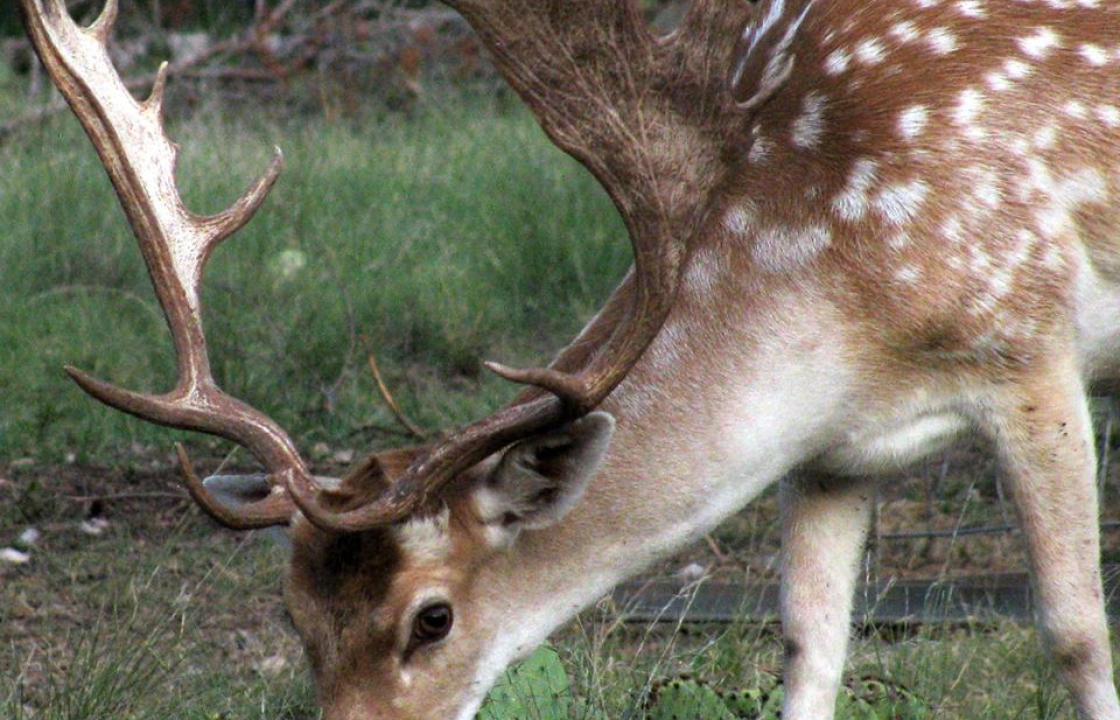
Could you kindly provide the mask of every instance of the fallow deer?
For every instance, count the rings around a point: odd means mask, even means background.
[[[447,0],[474,26],[498,67],[555,143],[585,164],[615,201],[635,250],[635,268],[577,339],[545,370],[491,369],[533,387],[510,406],[431,445],[374,455],[334,487],[315,482],[287,434],[266,416],[218,390],[210,374],[197,294],[203,266],[214,246],[250,219],[279,173],[280,161],[228,211],[205,219],[183,209],[173,180],[176,151],[159,123],[163,78],[142,104],[129,97],[105,54],[115,4],[87,30],[73,24],[61,0],[21,0],[35,46],[99,152],[139,242],[175,341],[181,380],[161,397],[125,391],[70,369],[83,389],[114,407],[158,423],[218,434],[246,446],[269,472],[266,497],[238,509],[223,506],[183,461],[189,492],[216,520],[235,529],[289,524],[293,549],[285,599],[307,650],[328,720],[470,718],[502,669],[619,581],[701,534],[779,480],[783,507],[782,618],[786,649],[786,720],[829,719],[843,668],[853,584],[877,475],[930,454],[965,433],[984,435],[998,452],[1028,549],[1042,634],[1082,718],[1120,720],[1101,590],[1093,453],[1086,388],[1120,379],[1120,4],[1103,0],[696,0],[676,30],[660,36],[647,27],[635,0]]]

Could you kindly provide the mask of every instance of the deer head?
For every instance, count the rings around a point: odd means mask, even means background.
[[[594,412],[555,431],[532,437],[465,471],[432,509],[417,513],[404,521],[354,533],[324,531],[307,522],[296,522],[292,529],[293,547],[285,601],[308,653],[327,718],[470,717],[506,663],[530,651],[542,638],[539,627],[519,627],[518,613],[508,606],[521,594],[512,586],[504,588],[505,603],[495,582],[517,569],[513,547],[523,530],[540,530],[558,522],[580,498],[609,445],[615,421],[606,413]],[[424,451],[403,449],[369,459],[359,473],[348,477],[325,503],[335,503],[340,511],[372,499]]]

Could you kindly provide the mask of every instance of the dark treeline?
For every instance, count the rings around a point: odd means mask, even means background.
[[[119,0],[122,18],[129,24],[155,26],[171,30],[208,29],[233,22],[245,23],[253,16],[255,0]],[[11,37],[22,35],[23,31],[17,7],[19,0],[0,0],[0,36]],[[100,9],[105,0],[81,0],[77,2],[66,2],[76,17],[94,16]]]
[[[259,0],[119,0],[122,17],[127,23],[170,30],[212,30],[228,26],[232,23],[247,23],[252,17]],[[17,8],[17,0],[0,0],[0,37],[12,37],[22,35],[23,31]],[[66,3],[75,15],[93,17],[106,0],[71,0]],[[416,8],[439,4],[438,0],[384,0],[384,4]],[[642,0],[647,9],[655,12],[667,5],[674,4],[675,0]],[[323,4],[310,0],[304,0],[298,4],[306,11],[320,10]],[[277,5],[276,0],[265,0],[264,4],[269,7]]]

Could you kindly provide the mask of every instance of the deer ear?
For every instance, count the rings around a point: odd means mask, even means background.
[[[603,460],[615,428],[614,418],[606,412],[596,411],[554,431],[519,442],[508,449],[487,478],[475,491],[474,499],[480,516],[485,524],[508,544],[521,529],[539,529],[557,522],[578,502]]]
[[[233,508],[238,508],[244,505],[267,496],[271,490],[266,474],[248,474],[244,475],[214,475],[206,477],[203,481],[204,487],[223,505]]]
[[[224,506],[236,509],[266,497],[272,490],[267,474],[245,474],[241,475],[213,475],[203,479],[203,484],[207,491]],[[285,527],[274,526],[264,530],[264,535],[283,549],[291,550],[291,543]],[[316,477],[315,479],[318,485],[328,490],[337,489],[340,481],[334,478]]]

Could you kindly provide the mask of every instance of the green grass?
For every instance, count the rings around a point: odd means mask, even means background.
[[[588,174],[549,145],[526,113],[483,101],[429,106],[409,122],[391,118],[350,125],[311,120],[295,125],[255,126],[209,117],[170,130],[184,148],[178,177],[188,206],[203,213],[223,209],[267,162],[273,144],[284,147],[287,170],[260,214],[244,231],[221,247],[211,260],[202,294],[215,372],[226,389],[271,413],[306,447],[319,441],[363,447],[379,440],[372,428],[391,425],[364,367],[367,353],[376,353],[402,406],[429,428],[459,423],[492,409],[512,394],[507,384],[479,373],[479,361],[492,357],[517,362],[544,362],[601,303],[628,263],[629,246],[612,206]],[[0,217],[5,218],[5,242],[0,245],[0,459],[19,457],[99,459],[121,456],[139,445],[166,445],[173,435],[95,405],[65,379],[60,368],[69,362],[129,388],[164,390],[172,383],[173,364],[165,329],[129,231],[91,148],[72,120],[61,119],[0,148]]]

